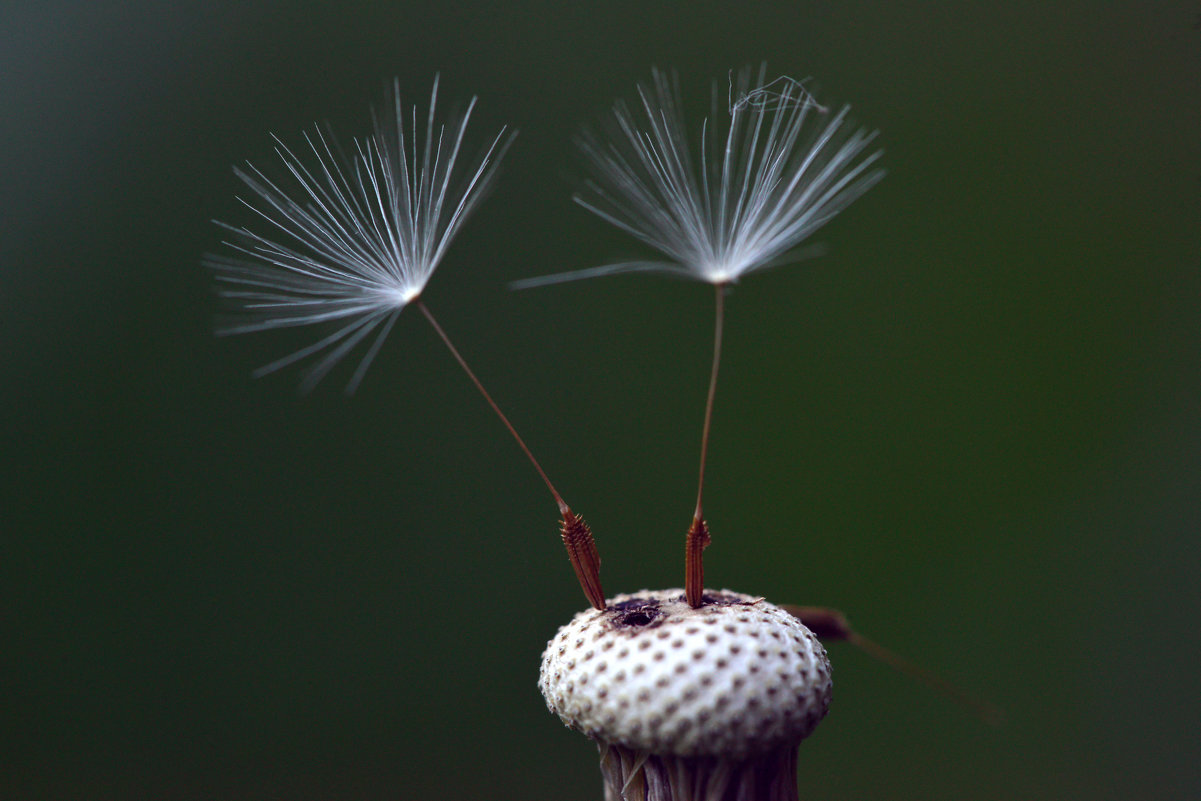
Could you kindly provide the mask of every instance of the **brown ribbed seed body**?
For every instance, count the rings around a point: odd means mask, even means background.
[[[592,609],[581,612],[549,642],[543,657],[539,685],[549,707],[566,724],[603,744],[661,756],[748,759],[782,748],[793,750],[826,715],[831,695],[831,677],[828,656],[816,637],[791,614],[759,598],[732,592],[706,592],[703,605],[693,610],[681,589],[617,595],[603,611]]]

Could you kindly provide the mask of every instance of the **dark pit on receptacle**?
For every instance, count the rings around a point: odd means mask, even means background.
[[[656,600],[637,599],[618,603],[610,607],[611,621],[612,625],[620,629],[634,629],[652,626],[662,618],[663,614],[660,608],[660,602]]]

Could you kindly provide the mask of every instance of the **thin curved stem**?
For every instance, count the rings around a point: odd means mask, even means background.
[[[555,500],[561,514],[567,514],[570,510],[557,490],[518,432],[487,391],[421,299],[411,301],[422,313],[472,382],[515,440],[542,479]]]

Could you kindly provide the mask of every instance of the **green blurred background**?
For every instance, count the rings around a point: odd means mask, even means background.
[[[710,583],[789,602],[838,606],[866,633],[1008,709],[1009,724],[994,731],[946,700],[844,645],[831,645],[837,687],[830,717],[800,751],[805,799],[1188,799],[1201,795],[1198,593],[1201,202],[1201,3],[738,3],[206,2],[8,3],[0,13],[0,323],[4,388],[0,393],[0,692],[0,797],[18,799],[599,799],[594,748],[547,713],[534,683],[544,642],[585,603],[557,542],[555,510],[539,481],[417,315],[404,314],[356,397],[342,395],[353,361],[305,397],[296,371],[252,381],[250,370],[315,339],[311,330],[221,340],[212,335],[219,304],[199,260],[221,240],[212,218],[246,223],[231,165],[248,159],[276,171],[269,132],[293,144],[316,121],[357,136],[392,76],[423,103],[436,70],[448,97],[481,96],[475,139],[505,123],[521,130],[492,195],[465,229],[425,296],[600,543],[609,593],[680,584],[708,362],[710,288],[639,275],[512,293],[506,282],[644,252],[569,201],[584,172],[571,138],[658,66],[676,68],[695,112],[729,68],[767,60],[773,74],[813,75],[820,96],[881,131],[889,177],[819,234],[827,256],[749,279],[732,294],[706,505],[715,540],[706,557]]]

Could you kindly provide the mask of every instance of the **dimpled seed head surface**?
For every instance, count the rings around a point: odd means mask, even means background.
[[[549,707],[565,724],[599,740],[659,754],[683,756],[749,755],[804,739],[826,714],[831,694],[830,665],[825,651],[814,635],[788,612],[753,596],[729,592],[707,592],[701,608],[689,608],[680,589],[615,596],[604,611],[582,611],[551,640],[544,652],[539,685]]]

